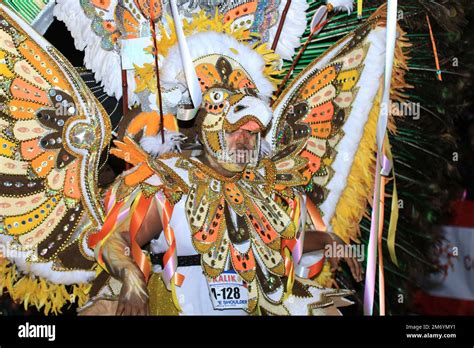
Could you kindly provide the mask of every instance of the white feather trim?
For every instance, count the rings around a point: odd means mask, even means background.
[[[67,285],[88,283],[92,282],[96,275],[95,271],[75,270],[72,271],[58,270],[53,269],[53,262],[43,263],[35,263],[28,260],[35,254],[34,250],[22,251],[15,250],[21,246],[17,245],[11,236],[0,235],[0,243],[2,254],[12,263],[13,263],[20,272],[42,278],[55,284],[62,284]]]
[[[119,53],[115,51],[106,51],[101,46],[101,37],[95,34],[91,28],[92,20],[86,16],[80,4],[80,0],[58,0],[54,10],[54,14],[58,20],[63,21],[73,37],[76,49],[83,51],[85,54],[84,63],[87,68],[92,70],[95,74],[95,79],[104,87],[104,91],[110,96],[114,96],[119,100],[122,96],[121,61]],[[136,88],[133,70],[128,72],[128,84],[129,108],[139,102],[138,98],[134,92]]]
[[[350,15],[353,10],[354,2],[353,0],[327,0],[326,3],[332,5],[334,9],[334,11],[347,11],[349,15]]]
[[[265,65],[264,59],[256,52],[248,46],[239,42],[231,36],[224,34],[210,31],[195,34],[186,38],[192,59],[195,60],[206,55],[217,54],[226,56],[235,60],[243,67],[251,77],[256,85],[262,97],[270,98],[274,90],[273,84],[267,79],[263,73]],[[166,83],[180,83],[179,76],[182,73],[183,67],[179,50],[176,44],[170,51],[164,62],[162,70],[162,80]]]
[[[165,141],[166,142],[162,143],[162,138],[161,133],[155,136],[142,138],[140,142],[141,147],[148,153],[153,156],[158,157],[166,153],[175,152],[181,152],[181,143],[187,138],[183,134],[178,132],[170,131],[165,130]]]
[[[320,207],[324,215],[323,220],[329,226],[330,221],[333,216],[340,197],[347,184],[347,179],[351,169],[353,160],[364,132],[365,126],[376,95],[380,84],[380,78],[383,74],[384,70],[385,48],[385,38],[386,32],[385,28],[379,27],[371,32],[368,37],[368,41],[371,43],[364,64],[364,68],[357,84],[355,88],[359,89],[346,123],[344,124],[343,129],[346,135],[337,146],[338,155],[333,162],[332,167],[335,173],[327,186],[329,193],[327,199]],[[352,161],[347,161],[348,157]]]
[[[293,56],[301,44],[300,38],[304,34],[307,25],[306,16],[306,12],[309,6],[306,0],[293,0],[289,8],[276,50],[276,51],[283,59],[290,60]],[[278,23],[269,30],[269,46],[271,46],[275,37],[280,21],[279,19]],[[287,0],[282,0],[278,8],[280,20],[283,11],[287,3]]]

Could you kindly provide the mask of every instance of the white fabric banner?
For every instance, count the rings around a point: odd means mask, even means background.
[[[474,228],[469,227],[447,226],[441,226],[445,240],[442,245],[440,258],[439,261],[444,271],[437,275],[429,278],[424,290],[431,295],[463,300],[474,300]]]

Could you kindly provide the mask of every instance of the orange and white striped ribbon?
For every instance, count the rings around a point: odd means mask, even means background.
[[[178,263],[177,258],[177,246],[174,231],[170,224],[170,222],[173,212],[174,207],[166,198],[161,190],[155,197],[156,197],[161,208],[160,211],[161,219],[163,227],[163,231],[168,247],[168,248],[163,257],[163,265],[162,278],[168,290],[171,290],[173,301],[177,309],[181,311],[179,303],[176,294],[176,286],[181,286],[184,280],[184,276],[177,272]]]
[[[138,266],[144,275],[146,283],[148,281],[151,271],[151,263],[147,256],[143,252],[140,245],[136,241],[136,237],[140,229],[142,224],[145,219],[151,203],[153,199],[153,197],[148,198],[140,192],[135,199],[133,204],[130,210],[131,216],[129,232],[130,238],[131,255]]]

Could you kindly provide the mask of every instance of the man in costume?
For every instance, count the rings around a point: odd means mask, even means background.
[[[194,22],[209,26],[202,32],[192,23],[190,31],[196,32],[185,41],[178,11],[172,1],[172,15],[179,47],[171,40],[161,68],[163,88],[149,89],[139,97],[158,102],[161,114],[165,110],[179,110],[190,101],[198,112],[195,130],[204,149],[200,157],[188,157],[177,154],[164,154],[155,159],[146,153],[128,136],[111,152],[133,164],[134,168],[123,174],[106,194],[103,213],[95,182],[97,153],[111,134],[103,113],[79,83],[72,70],[48,44],[33,32],[9,39],[13,46],[27,51],[3,48],[7,57],[6,74],[17,64],[26,64],[21,73],[33,86],[24,86],[17,80],[19,92],[44,87],[33,102],[32,111],[26,116],[15,113],[24,109],[10,108],[13,113],[5,115],[6,132],[18,142],[11,149],[12,162],[21,155],[22,167],[32,166],[24,173],[17,172],[15,161],[7,167],[31,182],[15,182],[16,187],[28,187],[27,200],[36,194],[37,209],[18,215],[18,210],[7,211],[3,244],[8,245],[7,258],[15,249],[24,251],[11,260],[18,264],[38,261],[37,272],[50,281],[56,270],[61,273],[52,281],[69,285],[80,279],[91,280],[92,254],[101,267],[91,290],[92,299],[81,313],[87,314],[101,298],[112,303],[120,295],[118,314],[144,314],[146,310],[146,284],[151,273],[149,260],[140,247],[158,236],[152,248],[155,254],[163,253],[160,279],[150,282],[151,287],[166,286],[168,297],[151,288],[154,314],[264,313],[269,314],[337,314],[336,306],[349,303],[341,297],[349,291],[325,289],[304,278],[318,273],[322,266],[321,258],[305,263],[302,255],[306,225],[306,197],[294,188],[307,183],[322,164],[312,150],[321,156],[325,153],[307,146],[307,138],[325,128],[298,127],[294,122],[304,116],[300,103],[294,104],[296,95],[288,100],[291,104],[273,125],[269,102],[275,87],[271,79],[277,72],[278,57],[263,44],[244,42],[252,38],[245,28],[231,28],[222,24],[223,16],[208,17],[202,10],[193,16]],[[363,50],[359,49],[355,54],[349,45],[340,62],[313,72],[306,98],[316,96],[318,92],[329,102],[338,94],[334,84],[348,54],[354,55],[348,68],[356,67],[363,61]],[[160,155],[163,148],[176,147],[182,137],[167,132],[156,149],[152,139],[142,139],[142,147]],[[10,10],[4,9],[5,32],[12,35],[18,30],[29,30]],[[286,126],[285,121],[293,125],[292,132],[270,146],[262,146],[264,130],[269,139]],[[46,74],[35,76],[29,65],[38,66],[29,54],[35,54]],[[311,248],[325,246],[328,238],[307,238]],[[153,19],[162,7],[151,4],[142,12]],[[9,102],[24,103],[24,95],[18,92],[4,91],[12,95]],[[250,12],[252,4],[243,3],[238,9]],[[322,138],[316,146],[322,149],[329,140]],[[163,310],[167,300],[171,301],[174,308]],[[333,118],[333,110],[328,110],[317,109]],[[360,280],[360,269],[354,267],[354,275]],[[21,199],[12,192],[11,203]],[[164,38],[167,34],[162,27],[158,37]],[[33,184],[40,185],[40,191],[33,191]],[[56,71],[51,80],[47,75],[49,71]],[[318,163],[312,163],[307,156],[312,156]],[[198,98],[192,84],[198,87]]]
[[[186,41],[187,47],[172,47],[163,62],[162,81],[171,89],[191,85],[185,64],[193,64],[203,101],[194,124],[194,130],[203,149],[199,155],[190,157],[179,154],[161,154],[169,136],[144,137],[141,142],[143,149],[159,157],[153,159],[128,137],[111,152],[136,166],[122,175],[107,193],[106,204],[108,211],[103,230],[88,243],[95,249],[97,261],[112,275],[98,287],[91,302],[82,310],[82,314],[114,313],[121,314],[145,314],[147,309],[149,267],[140,248],[153,240],[152,249],[161,269],[161,278],[150,282],[164,283],[171,293],[152,294],[152,313],[170,314],[177,311],[184,314],[228,314],[259,313],[284,315],[290,314],[337,313],[333,305],[343,305],[343,300],[336,298],[348,292],[320,288],[313,282],[299,278],[315,274],[311,268],[317,264],[311,255],[301,256],[302,251],[321,249],[331,241],[328,233],[306,232],[306,197],[294,188],[305,184],[317,168],[307,168],[308,160],[301,156],[304,138],[311,134],[309,128],[295,126],[282,150],[273,155],[265,152],[270,146],[261,135],[271,127],[272,111],[268,104],[274,87],[264,71],[265,61],[262,56],[230,35],[212,32],[192,34]],[[308,97],[336,95],[336,89],[331,90],[331,81],[335,81],[340,68],[336,65],[316,72],[309,85]],[[348,54],[354,69],[363,59],[363,49]],[[300,101],[287,110],[294,117],[309,110],[294,110],[303,107]],[[349,258],[355,279],[361,280],[360,267]],[[332,111],[327,103],[317,111],[332,118]],[[180,63],[187,49],[192,61]],[[171,309],[162,309],[168,301],[174,305]],[[307,150],[306,156],[315,155]]]
[[[276,191],[267,194],[264,189],[271,189],[270,173],[258,171],[261,157],[260,139],[263,128],[267,126],[271,116],[269,109],[262,100],[254,96],[259,92],[247,89],[238,90],[220,82],[204,92],[205,107],[200,116],[200,138],[205,145],[212,133],[205,126],[215,124],[215,106],[228,111],[221,116],[221,129],[217,128],[218,135],[222,140],[222,150],[214,151],[207,147],[200,156],[188,158],[182,155],[168,155],[165,159],[147,160],[155,173],[141,183],[148,185],[151,193],[158,191],[145,206],[143,219],[136,235],[130,234],[128,223],[118,223],[98,248],[99,258],[113,277],[123,282],[118,302],[99,300],[113,298],[113,293],[103,291],[96,299],[99,303],[83,310],[82,314],[104,314],[111,309],[118,314],[144,314],[148,312],[147,296],[155,296],[152,301],[155,314],[171,314],[160,310],[169,298],[162,291],[161,297],[147,291],[146,278],[128,250],[132,249],[131,237],[141,247],[156,238],[155,251],[167,250],[167,237],[161,234],[168,233],[179,251],[177,268],[170,280],[179,279],[174,288],[178,302],[174,304],[185,314],[232,314],[253,313],[258,303],[259,311],[274,314],[308,314],[319,308],[320,313],[335,314],[334,310],[322,310],[334,303],[344,304],[342,300],[333,298],[348,293],[344,291],[322,290],[310,282],[296,279],[290,281],[285,269],[285,261],[281,254],[282,242],[276,239],[278,233],[292,240],[297,235],[303,240],[305,215],[304,198],[298,194],[280,201]],[[225,81],[241,72],[243,80],[252,81],[234,60],[234,68],[226,56],[206,56],[206,64]],[[124,175],[112,189],[109,199],[122,204],[137,194],[124,181],[141,174],[139,167]],[[304,252],[322,249],[333,242],[328,232],[308,232],[304,239]],[[358,281],[362,280],[360,266],[355,260],[348,258],[354,276]],[[237,118],[227,124],[227,131],[223,125],[230,118],[229,112]],[[128,197],[120,198],[122,189],[127,191]],[[288,286],[293,286],[292,295],[288,296]],[[261,159],[272,165],[268,158]]]

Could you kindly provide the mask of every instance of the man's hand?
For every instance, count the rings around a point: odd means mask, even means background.
[[[331,235],[326,232],[313,231],[309,231],[305,233],[304,248],[303,252],[310,252],[324,249],[325,251],[328,246],[332,248],[337,247],[339,245],[345,246],[346,245],[340,238],[333,234]],[[363,280],[362,268],[358,260],[354,256],[350,257],[348,256],[342,258],[348,265],[355,280],[359,282]],[[338,268],[340,260],[340,257],[329,257],[328,260],[331,266],[331,272],[335,272]],[[336,254],[336,250],[333,250],[333,255]]]
[[[139,271],[133,270],[134,271],[127,272],[123,282],[122,288],[120,294],[116,315],[128,316],[133,315],[149,315],[148,302],[148,292],[143,274]]]

